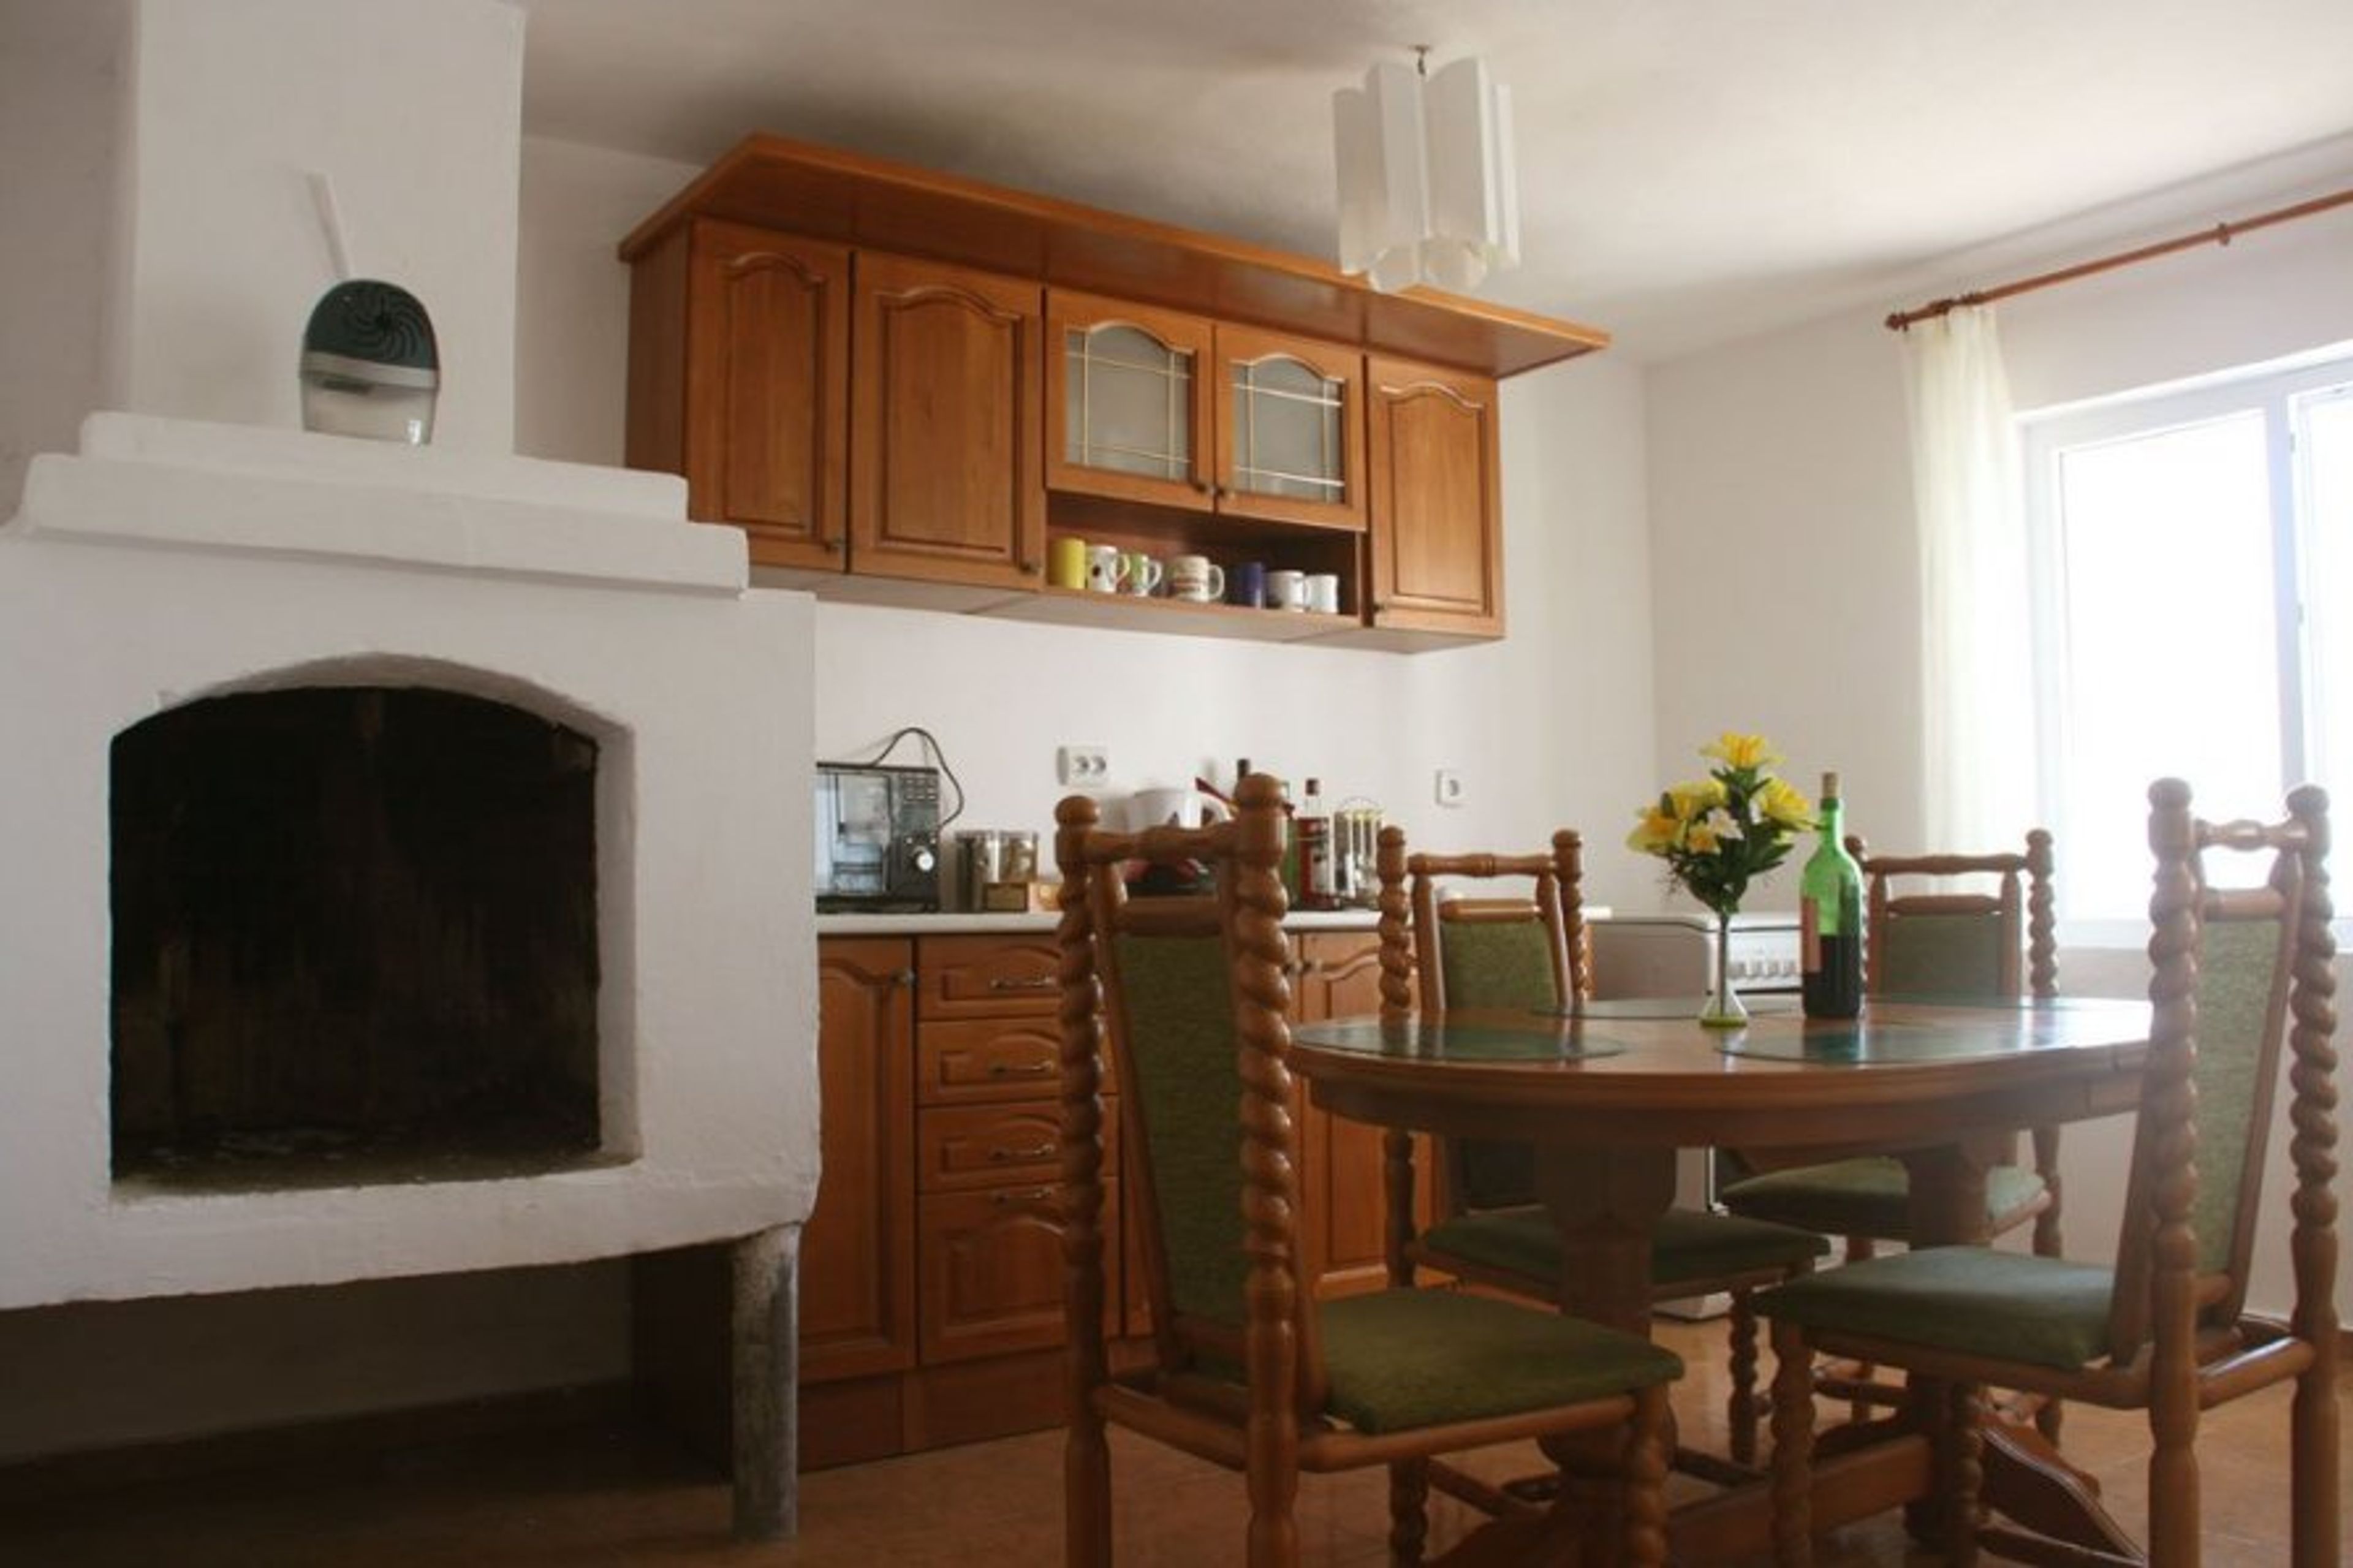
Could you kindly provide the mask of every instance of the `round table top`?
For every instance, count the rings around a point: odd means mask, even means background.
[[[1443,1132],[1575,1142],[1833,1145],[1932,1137],[1967,1131],[2072,1120],[2132,1109],[2149,1026],[2147,1002],[2069,997],[2007,1003],[1873,1000],[1860,1020],[1810,1020],[1783,1006],[1758,1007],[1746,1029],[1711,1030],[1696,1023],[1696,999],[1585,1003],[1571,1014],[1478,1009],[1392,1020],[1366,1016],[1293,1026],[1290,1066],[1311,1081],[1316,1102],[1347,1116]]]

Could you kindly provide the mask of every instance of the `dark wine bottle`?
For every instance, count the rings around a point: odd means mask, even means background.
[[[1807,1017],[1841,1019],[1856,1017],[1862,1008],[1862,880],[1859,867],[1844,847],[1842,813],[1838,773],[1824,773],[1819,809],[1819,845],[1802,869],[1800,888],[1802,1004]]]

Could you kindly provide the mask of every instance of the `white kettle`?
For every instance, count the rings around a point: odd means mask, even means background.
[[[1138,832],[1159,826],[1199,827],[1208,822],[1225,819],[1229,814],[1223,803],[1191,787],[1143,789],[1131,795],[1128,806],[1128,831]]]

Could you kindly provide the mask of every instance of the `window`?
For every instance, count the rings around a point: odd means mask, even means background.
[[[2055,834],[2062,937],[2076,942],[2145,940],[2149,872],[2145,803],[2147,783],[2168,773],[2189,781],[2202,814],[2275,816],[2286,787],[2353,775],[2353,358],[2333,358],[2175,386],[2021,420],[2032,549],[2041,815]]]

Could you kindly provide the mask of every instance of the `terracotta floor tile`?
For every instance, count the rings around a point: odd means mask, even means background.
[[[745,1547],[727,1539],[728,1491],[710,1471],[659,1437],[586,1426],[551,1434],[138,1488],[32,1504],[0,1523],[0,1563],[61,1568],[397,1568],[479,1563],[522,1568],[825,1568],[1059,1563],[1061,1530],[1060,1434],[1040,1433],[809,1475],[802,1480],[800,1539],[788,1544]],[[1219,1568],[1238,1560],[1246,1515],[1240,1478],[1126,1432],[1112,1433],[1115,1550],[1121,1568]],[[2281,1388],[2209,1414],[2201,1445],[2209,1563],[2259,1564],[2285,1560],[2287,1391]],[[1298,1517],[1307,1563],[1351,1567],[1386,1562],[1387,1476],[1377,1471],[1302,1479]],[[2066,1450],[2098,1480],[2112,1512],[2137,1535],[2145,1521],[2146,1426],[2141,1415],[2077,1408],[2068,1414]],[[1681,1436],[1690,1445],[1721,1448],[1725,1377],[1721,1324],[1662,1324],[1661,1335],[1691,1363],[1677,1401]],[[1891,1568],[1936,1560],[1911,1548],[1894,1520],[1875,1520],[1834,1533],[1816,1554],[1823,1568]],[[1495,1481],[1543,1469],[1534,1445],[1519,1443],[1460,1457],[1464,1468]],[[1430,1511],[1434,1548],[1458,1541],[1478,1517],[1453,1499],[1434,1497]],[[2353,1369],[2339,1401],[2353,1433]]]

